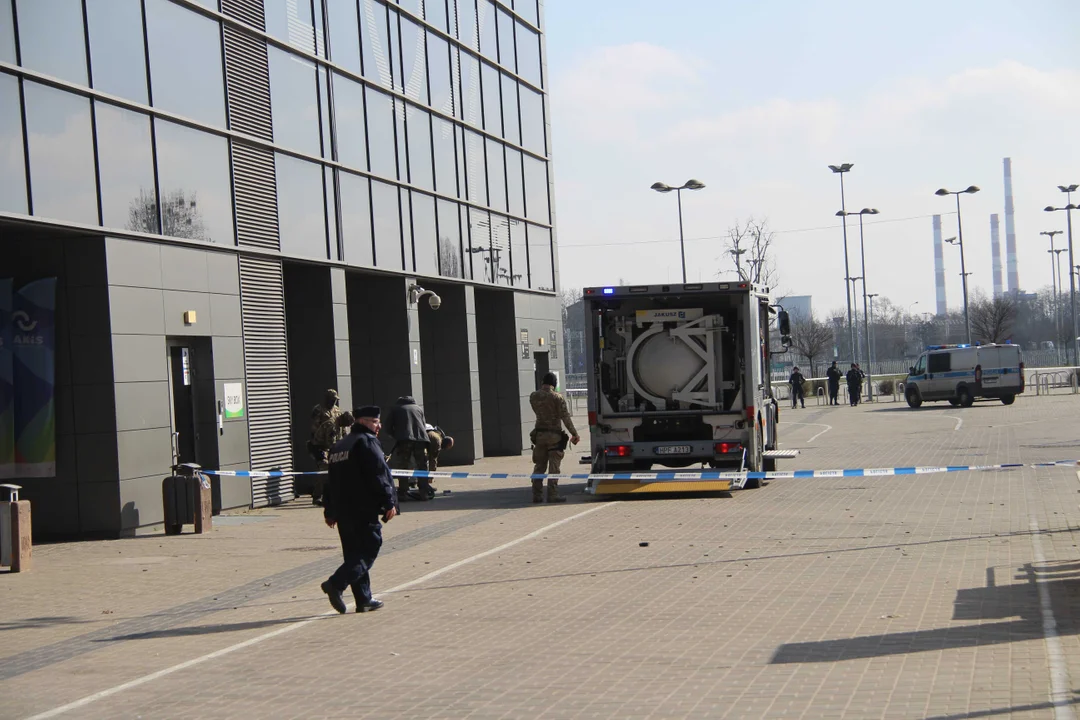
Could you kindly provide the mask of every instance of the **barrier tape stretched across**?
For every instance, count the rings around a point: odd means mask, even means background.
[[[735,481],[785,479],[877,477],[981,471],[993,471],[1023,468],[1058,467],[1080,467],[1080,460],[1063,460],[1040,463],[1012,463],[988,465],[940,466],[913,466],[907,467],[777,471],[721,471],[713,470],[605,473],[546,474],[517,473],[489,473],[409,470],[391,470],[394,477],[413,477],[455,479],[530,479],[587,480],[643,480],[661,482],[728,479]],[[325,474],[326,471],[304,472],[199,470],[205,475],[258,478],[316,475]]]

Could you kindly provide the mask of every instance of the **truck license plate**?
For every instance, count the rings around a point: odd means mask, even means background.
[[[690,445],[673,445],[671,446],[659,446],[654,449],[657,455],[672,455],[689,454],[692,449]]]

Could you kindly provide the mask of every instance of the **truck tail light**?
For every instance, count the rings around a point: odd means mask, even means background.
[[[593,426],[597,425],[598,419],[597,412],[591,410],[588,414],[588,422],[589,426]]]
[[[718,455],[741,452],[743,449],[742,443],[732,442],[722,442],[714,444],[714,452]]]
[[[616,445],[614,446],[610,446],[606,448],[606,455],[610,457],[630,457],[632,452],[632,447],[629,445]]]
[[[746,410],[746,415],[747,419],[750,423],[754,423],[755,419],[755,415],[756,415],[754,406],[749,406]]]

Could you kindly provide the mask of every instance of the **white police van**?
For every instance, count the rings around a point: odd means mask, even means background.
[[[924,401],[948,401],[951,405],[968,407],[979,397],[1000,399],[1003,404],[1013,404],[1016,395],[1025,391],[1025,381],[1022,351],[1018,345],[1008,344],[968,345],[931,345],[919,357],[905,381],[905,399],[910,407],[918,409]]]

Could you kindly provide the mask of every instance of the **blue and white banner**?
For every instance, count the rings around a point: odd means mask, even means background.
[[[56,453],[55,430],[55,316],[56,278],[48,278],[29,283],[13,294],[12,331],[16,477],[55,477]]]
[[[13,279],[0,279],[0,479],[14,478],[16,471],[15,456],[15,428],[13,362],[12,343]]]

